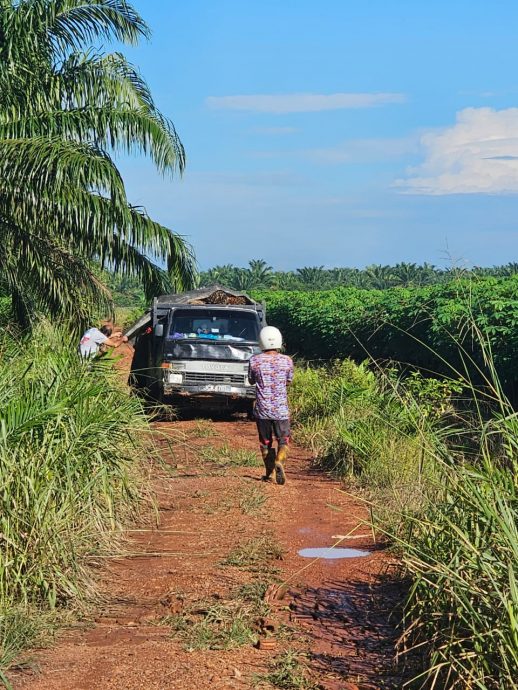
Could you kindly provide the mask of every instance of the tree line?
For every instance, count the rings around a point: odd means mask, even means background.
[[[448,283],[459,278],[480,277],[506,278],[518,274],[518,263],[509,263],[501,266],[464,268],[453,267],[442,269],[428,263],[419,264],[402,262],[392,265],[371,264],[362,269],[345,267],[327,269],[322,266],[309,266],[289,271],[276,271],[262,259],[250,260],[248,267],[239,267],[231,264],[219,265],[199,273],[193,277],[193,286],[206,287],[217,284],[236,290],[302,291],[331,290],[341,287],[348,287],[369,290],[375,289],[382,290],[398,287],[416,288]],[[112,294],[115,305],[119,307],[145,309],[148,302],[140,281],[137,277],[106,272],[99,273],[101,279],[108,287]]]
[[[367,289],[388,289],[394,287],[418,287],[446,283],[459,277],[480,276],[507,277],[518,273],[518,263],[509,263],[501,266],[464,268],[458,267],[439,268],[426,262],[422,264],[401,262],[393,265],[372,264],[362,269],[346,267],[326,268],[322,266],[308,266],[289,271],[276,271],[263,260],[255,259],[250,261],[248,267],[238,267],[231,264],[218,265],[200,273],[198,280],[199,286],[206,286],[217,283],[238,290],[266,289],[287,290],[315,290],[332,289],[338,287],[353,287]]]

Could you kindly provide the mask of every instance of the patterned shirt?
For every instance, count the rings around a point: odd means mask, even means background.
[[[287,393],[287,384],[293,380],[293,363],[290,357],[280,354],[269,354],[261,353],[251,357],[249,364],[249,370],[248,377],[251,383],[256,383],[256,401],[255,414],[256,418],[278,420],[289,419],[289,413]]]

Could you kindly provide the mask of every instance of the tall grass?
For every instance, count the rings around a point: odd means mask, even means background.
[[[403,561],[414,581],[408,597],[406,609],[406,628],[403,641],[409,649],[425,644],[428,660],[422,678],[428,686],[440,688],[475,688],[508,690],[518,685],[518,597],[517,576],[518,554],[518,496],[514,479],[510,472],[489,462],[479,469],[466,466],[444,468],[442,478],[446,488],[442,500],[417,521],[411,538],[402,542],[404,554]]]
[[[475,390],[469,379],[458,382],[410,379],[402,382],[390,371],[373,373],[368,367],[346,362],[319,369],[298,371],[292,395],[296,432],[302,440],[313,446],[322,464],[367,489],[370,501],[375,505],[377,526],[396,542],[401,555],[404,572],[413,581],[406,601],[402,649],[420,649],[424,661],[415,681],[417,687],[448,689],[510,690],[518,685],[518,416],[502,392],[490,353],[479,335],[486,365],[484,390]],[[462,400],[462,415],[454,413],[454,395],[461,389],[472,393],[470,403]]]
[[[399,514],[412,514],[420,511],[428,498],[425,489],[436,470],[433,458],[435,446],[444,442],[438,431],[438,418],[433,414],[423,415],[417,401],[403,392],[400,382],[394,374],[381,375],[366,364],[357,365],[349,359],[316,368],[298,366],[290,395],[296,435],[299,441],[312,448],[319,464],[344,479],[354,479],[355,483],[377,498],[383,497],[383,520],[397,524],[401,522]]]
[[[0,542],[0,629],[3,638],[4,666],[13,658],[16,637],[24,638],[16,622],[26,612],[43,611],[85,601],[95,590],[90,564],[96,556],[114,548],[115,535],[120,526],[137,515],[145,484],[138,465],[143,450],[140,440],[148,425],[139,402],[122,386],[109,360],[85,363],[80,361],[74,346],[58,328],[43,324],[35,329],[30,338],[18,338],[5,331],[0,340]]]
[[[401,541],[404,565],[414,580],[406,604],[406,627],[402,642],[410,649],[424,645],[427,653],[427,663],[421,678],[426,687],[492,690],[507,690],[518,687],[518,466],[516,414],[493,377],[493,407],[489,416],[479,410],[474,420],[479,422],[468,430],[470,441],[463,454],[458,445],[435,457],[441,483],[435,487],[436,499],[424,514],[410,524],[409,537]]]

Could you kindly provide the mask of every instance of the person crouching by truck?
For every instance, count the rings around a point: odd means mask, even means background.
[[[280,353],[282,346],[282,335],[276,327],[267,326],[262,329],[259,336],[259,343],[262,353],[250,357],[248,376],[250,382],[256,384],[256,396],[255,415],[259,437],[261,453],[266,471],[263,480],[271,481],[275,471],[276,484],[285,484],[286,478],[284,466],[287,456],[290,437],[290,417],[287,392],[287,387],[293,378],[293,362],[290,357]],[[277,453],[274,447],[274,436],[277,441]]]
[[[82,337],[78,348],[81,356],[86,359],[90,359],[102,353],[105,347],[117,348],[124,342],[128,342],[128,338],[120,332],[114,333],[111,325],[106,324],[99,329],[95,327],[88,329]]]

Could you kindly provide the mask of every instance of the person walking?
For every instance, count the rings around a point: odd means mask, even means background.
[[[115,348],[119,347],[123,342],[127,342],[129,339],[120,332],[112,334],[112,327],[109,325],[103,325],[100,329],[93,327],[87,330],[82,337],[79,346],[79,352],[82,357],[87,359],[97,356],[103,346],[107,346]]]
[[[287,387],[293,378],[293,362],[290,357],[280,353],[282,346],[282,335],[276,327],[266,326],[260,331],[259,342],[262,353],[250,357],[248,375],[249,381],[256,386],[256,402],[254,414],[258,430],[261,453],[266,471],[263,480],[271,482],[274,471],[277,484],[285,485],[286,479],[284,465],[287,458],[290,435],[290,417],[287,392]],[[275,453],[274,436],[277,441],[278,447]]]

